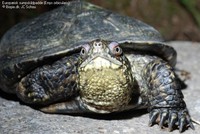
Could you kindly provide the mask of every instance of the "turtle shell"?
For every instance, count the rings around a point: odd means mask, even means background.
[[[82,44],[93,40],[99,38],[106,40],[110,40],[119,42],[122,48],[126,51],[132,52],[132,50],[136,50],[157,55],[168,61],[170,65],[174,66],[176,62],[176,53],[174,49],[164,44],[160,33],[150,26],[138,20],[112,12],[86,2],[82,2],[73,1],[52,11],[45,13],[31,20],[17,24],[8,31],[2,38],[0,44],[0,87],[7,92],[13,92],[12,88],[14,88],[16,83],[23,77],[39,66],[52,62],[64,56],[70,55],[79,51]]]

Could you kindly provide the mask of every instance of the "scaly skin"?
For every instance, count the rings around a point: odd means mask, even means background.
[[[183,95],[181,91],[181,87],[178,79],[174,72],[172,67],[168,65],[168,63],[158,57],[138,54],[129,54],[127,56],[131,64],[132,68],[132,74],[136,80],[137,80],[140,91],[140,95],[142,99],[142,105],[147,107],[150,114],[149,126],[151,126],[156,123],[158,123],[161,129],[162,128],[168,126],[168,130],[171,131],[175,126],[179,126],[179,131],[182,132],[186,126],[190,126],[193,130],[194,128],[190,116],[186,107],[186,105],[183,99]]]
[[[46,65],[38,68],[33,71],[21,80],[18,85],[16,91],[18,97],[26,103],[41,105],[47,105],[53,102],[64,100],[74,96],[78,94],[76,80],[78,76],[77,75],[77,67],[78,57],[79,55],[75,54],[74,55],[67,57],[64,58],[50,65]]]
[[[27,103],[43,104],[48,105],[39,110],[44,112],[53,113],[83,113],[87,112],[108,113],[137,108],[148,108],[150,115],[149,126],[158,123],[161,128],[167,126],[170,132],[174,127],[178,127],[180,132],[181,132],[188,127],[194,128],[180,89],[179,83],[172,67],[168,65],[168,63],[156,56],[150,56],[137,52],[133,52],[133,54],[124,54],[118,44],[114,42],[99,40],[94,40],[88,44],[84,45],[79,55],[73,55],[65,58],[52,64],[38,68],[22,79],[18,86],[17,91],[19,97]]]
[[[158,59],[149,63],[146,68],[148,69],[143,74],[146,79],[147,77],[146,82],[149,88],[147,96],[149,100],[150,105],[149,107],[150,117],[149,126],[152,126],[155,122],[159,123],[159,125],[161,128],[168,124],[168,130],[171,131],[175,125],[175,124],[179,127],[179,131],[182,132],[185,126],[189,126],[194,129],[194,127],[191,121],[190,116],[186,107],[186,105],[183,99],[183,95],[181,91],[181,87],[178,80],[176,75],[174,73],[172,67],[171,67],[165,62],[159,59]],[[155,121],[158,119],[156,118],[159,118],[159,122]]]

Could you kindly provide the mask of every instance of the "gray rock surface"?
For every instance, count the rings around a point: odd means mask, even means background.
[[[157,124],[152,127],[148,127],[148,122],[149,118],[146,110],[130,111],[119,114],[113,115],[90,115],[86,116],[76,115],[77,116],[67,115],[47,114],[43,113],[23,104],[21,104],[17,98],[6,94],[0,91],[0,134],[4,134],[6,133],[13,134],[21,134],[19,133],[28,134],[41,134],[58,133],[67,134],[71,133],[75,134],[79,133],[90,134],[100,134],[104,133],[115,134],[127,134],[131,133],[146,134],[167,134],[170,133],[166,130],[160,130]],[[200,43],[184,42],[170,42],[169,44],[173,46],[177,50],[178,54],[178,59],[177,68],[185,70],[190,73],[190,79],[186,80],[187,88],[182,90],[185,97],[186,102],[191,115],[193,119],[200,121],[200,61]],[[190,129],[186,130],[184,134],[200,134],[200,126],[195,124],[194,125],[196,130],[194,131]],[[171,133],[174,134],[179,134],[178,130],[176,130]]]

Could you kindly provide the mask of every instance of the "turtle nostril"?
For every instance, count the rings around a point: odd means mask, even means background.
[[[97,41],[99,42],[94,42],[93,45],[94,47],[93,52],[96,53],[101,53],[102,52],[102,48],[103,46],[102,42],[101,42]]]
[[[103,45],[100,43],[98,43],[97,46],[99,46],[99,47]]]
[[[102,42],[94,42],[94,47],[97,48],[101,48],[102,46]]]

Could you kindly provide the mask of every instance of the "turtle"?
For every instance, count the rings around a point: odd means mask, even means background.
[[[162,128],[167,127],[170,132],[176,127],[182,132],[186,128],[190,127],[194,129],[191,118],[182,94],[180,82],[174,70],[176,63],[177,54],[173,47],[168,46],[159,32],[152,27],[139,20],[126,16],[122,15],[87,2],[72,1],[64,5],[30,20],[17,24],[5,33],[0,42],[0,88],[5,92],[17,95],[20,100],[26,104],[32,106],[39,106],[39,110],[48,113],[66,114],[77,113],[82,114],[89,113],[104,114],[115,113],[133,109],[147,109],[149,113],[149,127],[158,124]]]

